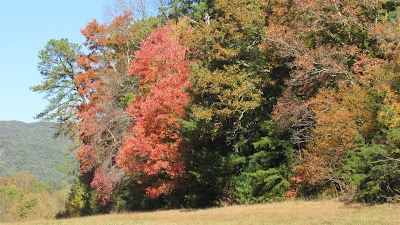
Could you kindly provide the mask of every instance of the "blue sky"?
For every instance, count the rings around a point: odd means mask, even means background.
[[[110,1],[104,0],[73,0],[65,1],[43,0],[7,0],[1,2],[0,13],[0,120],[17,120],[25,122],[36,122],[33,118],[36,114],[40,113],[48,103],[40,94],[31,92],[29,87],[40,83],[42,79],[40,74],[37,69],[38,57],[38,52],[44,47],[48,40],[53,39],[68,38],[70,42],[81,44],[84,40],[83,36],[80,34],[80,30],[89,22],[95,18],[103,22],[105,7],[110,4]]]

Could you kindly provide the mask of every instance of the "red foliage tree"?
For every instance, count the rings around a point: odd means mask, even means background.
[[[127,137],[117,156],[117,162],[119,166],[130,174],[139,176],[138,182],[148,182],[152,185],[146,189],[146,194],[151,198],[155,198],[162,194],[170,192],[185,172],[184,165],[181,158],[185,143],[183,138],[179,133],[181,126],[179,119],[185,117],[185,109],[189,101],[189,94],[185,91],[191,87],[188,78],[190,71],[189,62],[186,58],[187,48],[181,45],[174,35],[170,25],[163,29],[159,28],[155,31],[141,44],[141,48],[136,54],[136,58],[129,67],[129,74],[138,76],[143,94],[127,108],[126,113],[136,118],[130,129],[133,134]]]
[[[77,111],[78,118],[79,138],[83,145],[77,150],[77,157],[80,163],[80,173],[93,173],[91,185],[96,191],[101,202],[105,204],[113,200],[112,195],[114,190],[123,181],[124,173],[116,164],[115,156],[123,141],[130,119],[124,112],[125,106],[119,102],[128,94],[137,92],[136,81],[127,75],[127,68],[134,56],[134,51],[137,50],[138,38],[135,33],[141,27],[134,27],[132,23],[133,19],[129,12],[116,17],[110,24],[100,24],[95,20],[89,23],[82,32],[86,39],[85,45],[90,52],[79,57],[77,61],[82,70],[77,76],[75,80],[83,101]]]

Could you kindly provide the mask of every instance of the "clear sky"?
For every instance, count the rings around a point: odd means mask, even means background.
[[[29,87],[40,83],[42,79],[40,74],[37,69],[38,57],[38,52],[43,49],[48,40],[53,39],[68,38],[70,42],[81,44],[84,40],[83,36],[80,34],[80,30],[89,22],[95,18],[103,22],[105,7],[112,1],[102,0],[5,0],[1,2],[0,11],[0,120],[17,120],[25,122],[34,122],[33,117],[44,109],[48,102],[40,94],[31,92]]]

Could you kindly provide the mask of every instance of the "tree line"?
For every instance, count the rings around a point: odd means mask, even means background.
[[[81,31],[86,40],[82,45],[71,43],[66,39],[51,40],[39,54],[39,70],[45,80],[31,90],[45,93],[51,104],[37,117],[58,123],[58,135],[69,135],[81,146],[76,150],[80,174],[72,189],[64,214],[68,216],[129,210],[138,210],[171,207],[203,207],[226,204],[241,204],[276,201],[292,197],[339,197],[371,203],[399,201],[400,145],[400,118],[399,23],[398,16],[400,1],[396,0],[316,0],[176,0],[164,2],[157,16],[135,18],[135,11],[123,9],[107,23],[92,21]]]

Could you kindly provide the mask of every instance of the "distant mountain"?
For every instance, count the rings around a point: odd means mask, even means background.
[[[33,123],[25,123],[17,121],[0,121],[0,154],[2,152],[0,159],[0,177],[11,176],[18,172],[27,172],[35,176],[37,180],[45,182],[54,188],[59,189],[68,185],[70,179],[65,171],[69,170],[77,165],[74,161],[74,157],[71,153],[74,143],[66,138],[53,139],[53,135],[56,131],[52,124],[43,122]]]

